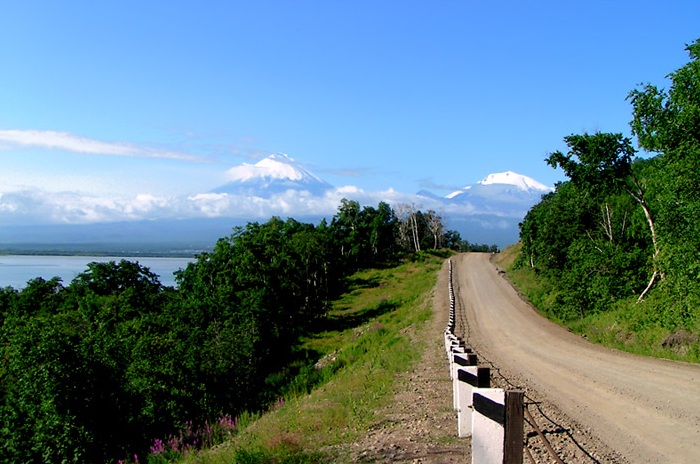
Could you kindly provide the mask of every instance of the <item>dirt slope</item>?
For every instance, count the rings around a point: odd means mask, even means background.
[[[587,454],[592,462],[673,463],[700,463],[700,366],[631,355],[594,345],[543,318],[524,302],[491,262],[489,254],[462,254],[454,258],[454,283],[457,296],[457,311],[461,322],[457,328],[470,345],[475,347],[481,359],[490,361],[508,382],[525,390],[529,398],[548,404],[565,416],[562,420],[571,422],[567,428],[570,436],[585,432],[583,441],[601,441],[603,448]],[[615,450],[611,454],[605,447]]]

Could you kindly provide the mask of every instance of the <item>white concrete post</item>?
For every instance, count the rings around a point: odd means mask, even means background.
[[[453,361],[451,364],[451,370],[450,374],[453,382],[453,406],[454,410],[458,410],[458,395],[457,391],[459,382],[458,377],[458,370],[463,367],[470,366],[477,366],[477,356],[471,352],[470,348],[464,348],[462,352],[453,352],[452,357]]]
[[[454,370],[455,362],[455,355],[464,355],[466,350],[464,347],[460,346],[457,342],[453,342],[450,348],[449,357],[449,365],[450,379],[454,379],[455,373],[455,368]]]
[[[452,342],[456,341],[458,344],[458,338],[454,335],[448,332],[446,332],[445,337],[445,350],[448,355],[449,355],[450,349],[451,344],[452,346]]]
[[[504,430],[505,418],[505,391],[501,389],[474,389],[472,402],[474,409],[472,416],[472,464],[503,464],[503,446],[505,434]]]
[[[522,464],[523,454],[523,392],[518,390],[506,391],[499,389],[484,388],[486,389],[473,389],[472,440],[472,464]]]
[[[457,372],[457,388],[456,393],[457,401],[458,423],[458,437],[462,438],[472,436],[472,417],[473,413],[472,398],[472,391],[476,388],[490,388],[490,368],[486,367],[473,366],[458,367]]]

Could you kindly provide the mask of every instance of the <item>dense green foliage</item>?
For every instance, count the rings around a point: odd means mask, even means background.
[[[262,410],[277,399],[281,387],[274,374],[283,368],[300,336],[312,329],[326,316],[331,300],[342,291],[347,276],[358,269],[393,264],[401,254],[416,252],[399,238],[400,221],[387,204],[362,208],[355,202],[344,200],[332,222],[315,225],[274,218],[263,224],[251,223],[217,242],[212,252],[202,254],[177,275],[178,289],[164,287],[149,269],[128,261],[91,264],[66,287],[58,279],[30,281],[21,292],[9,287],[0,289],[0,340],[3,360],[0,371],[0,462],[103,462],[146,454],[152,440],[208,424],[249,411]],[[422,240],[424,246],[438,242],[432,233]],[[439,231],[443,235],[461,244],[458,234]],[[414,216],[412,225],[424,224]],[[417,232],[427,235],[427,226]]]
[[[426,323],[432,313],[429,302],[438,272],[444,263],[444,251],[420,254],[420,259],[408,261],[391,268],[361,270],[349,277],[347,289],[334,301],[323,329],[302,339],[300,347],[303,351],[317,353],[314,357],[294,361],[301,368],[290,374],[294,377],[284,395],[284,404],[275,403],[275,409],[243,427],[224,446],[189,455],[177,463],[305,463],[354,462],[347,453],[356,450],[355,442],[370,430],[390,420],[385,407],[393,398],[397,388],[401,388],[419,360],[425,344],[434,342]]]
[[[545,310],[561,320],[569,321],[617,308],[620,301],[654,306],[653,314],[645,316],[652,323],[671,331],[684,328],[697,333],[700,322],[700,153],[700,40],[687,47],[690,57],[689,63],[669,75],[672,87],[667,91],[648,84],[628,94],[633,107],[632,130],[641,148],[652,153],[644,159],[634,159],[635,151],[630,141],[619,134],[599,133],[568,136],[564,139],[568,147],[568,153],[554,152],[545,160],[553,167],[560,167],[569,179],[530,210],[521,225],[522,254],[520,263],[535,269],[554,291]]]

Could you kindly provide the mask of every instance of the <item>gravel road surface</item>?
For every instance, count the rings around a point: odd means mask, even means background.
[[[700,463],[700,365],[636,356],[594,345],[542,317],[518,295],[496,266],[491,263],[489,254],[469,253],[453,257],[453,281],[457,298],[458,328],[468,345],[475,347],[481,359],[486,359],[497,367],[510,384],[530,392],[563,413],[588,434],[613,451],[608,461],[639,463]],[[604,458],[593,462],[607,462]]]

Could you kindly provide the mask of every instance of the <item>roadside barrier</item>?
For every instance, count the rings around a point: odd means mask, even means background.
[[[523,433],[524,429],[523,412],[523,392],[519,390],[507,390],[495,388],[473,389],[472,452],[472,463],[523,463]]]
[[[457,370],[457,378],[455,394],[456,406],[458,417],[458,436],[461,438],[472,436],[473,408],[473,395],[474,389],[490,388],[490,368],[473,365],[461,367]]]
[[[457,413],[458,437],[472,437],[472,464],[522,464],[523,460],[524,427],[523,394],[522,390],[509,390],[490,388],[490,369],[486,367],[479,367],[477,356],[455,333],[455,298],[452,280],[453,274],[452,261],[449,260],[449,286],[450,309],[448,325],[444,332],[446,353],[449,363],[450,376],[453,382],[453,406]]]
[[[460,381],[460,376],[459,372],[464,368],[468,366],[477,366],[477,356],[470,352],[464,352],[462,353],[453,351],[452,356],[453,361],[451,364],[451,378],[453,381],[453,408],[457,411],[459,411],[459,402],[458,393]]]

